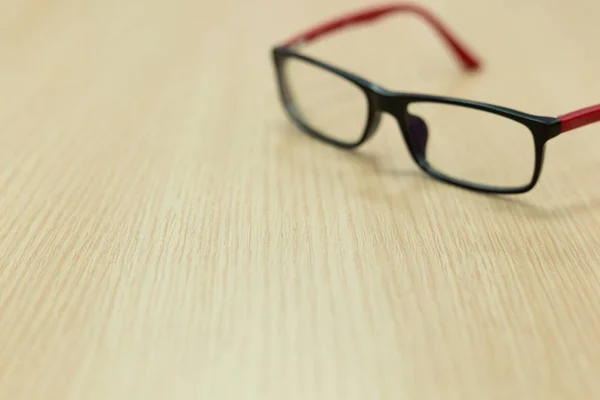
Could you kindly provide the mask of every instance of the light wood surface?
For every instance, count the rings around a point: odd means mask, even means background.
[[[270,46],[320,21],[368,4],[360,1],[125,0],[5,0],[0,3],[0,399],[600,399],[600,125],[578,130],[549,142],[542,178],[534,191],[522,196],[492,197],[461,190],[425,177],[411,161],[394,120],[386,115],[376,137],[356,153],[340,151],[299,134],[288,121],[277,98]],[[349,69],[389,88],[481,100],[543,115],[557,115],[600,102],[599,1],[545,1],[422,0],[485,60],[482,73],[465,76],[431,30],[413,16],[392,17],[330,37],[306,48],[307,53]]]

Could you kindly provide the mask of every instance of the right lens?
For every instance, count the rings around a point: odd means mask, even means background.
[[[407,122],[411,144],[415,152],[426,160],[430,167],[449,177],[474,184],[503,189],[515,189],[524,187],[530,184],[533,178],[535,167],[535,148],[533,135],[527,126],[506,117],[489,112],[463,106],[429,102],[415,102],[408,105],[409,118]]]
[[[354,144],[360,141],[364,134],[368,118],[368,99],[360,87],[345,78],[326,69],[297,58],[287,58],[284,64],[284,81],[296,115],[304,124],[321,135],[346,144]]]

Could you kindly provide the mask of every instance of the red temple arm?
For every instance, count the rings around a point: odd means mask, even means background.
[[[600,104],[593,106],[589,107],[566,114],[558,117],[561,122],[561,133],[565,132],[582,127],[586,125],[594,123],[600,121]]]
[[[401,12],[411,12],[417,14],[430,24],[445,41],[453,51],[465,68],[473,70],[479,68],[481,62],[459,42],[455,35],[446,27],[432,14],[420,6],[409,4],[393,4],[389,5],[377,6],[342,16],[313,28],[290,39],[285,42],[284,46],[290,46],[313,40],[321,36],[347,26],[372,21],[385,15]]]

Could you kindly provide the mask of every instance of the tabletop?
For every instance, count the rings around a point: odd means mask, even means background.
[[[413,162],[394,117],[384,113],[375,136],[356,150],[342,150],[304,134],[289,119],[280,101],[271,50],[287,38],[326,20],[376,3],[353,0],[162,1],[158,0],[3,0],[0,9],[0,399],[600,399],[600,126],[592,125],[555,138],[547,144],[542,175],[534,190],[520,195],[486,195],[433,180]],[[434,31],[415,15],[400,14],[344,30],[303,46],[297,51],[355,73],[391,90],[449,96],[505,106],[536,115],[556,116],[600,102],[598,1],[518,0],[423,0],[419,3],[440,18],[482,61],[481,71],[465,73]],[[462,155],[460,141],[447,146],[440,157],[458,167],[484,152],[483,144]],[[436,133],[459,122],[450,113]],[[509,162],[500,166],[507,174],[523,165]],[[485,138],[499,137],[491,126]]]

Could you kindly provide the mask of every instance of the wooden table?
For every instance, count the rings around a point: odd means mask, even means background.
[[[365,2],[307,0],[140,1],[4,0],[0,6],[0,399],[600,399],[600,126],[595,125],[558,137],[548,144],[542,178],[534,191],[518,196],[487,196],[452,187],[426,177],[411,160],[394,119],[385,115],[377,135],[356,153],[339,150],[298,133],[287,118],[277,97],[270,46],[321,21],[364,6]],[[306,53],[347,68],[389,88],[480,100],[542,115],[557,115],[600,102],[599,1],[530,1],[423,0],[423,4],[441,18],[485,61],[482,72],[464,75],[432,30],[412,15],[391,17],[332,36],[306,48]]]

